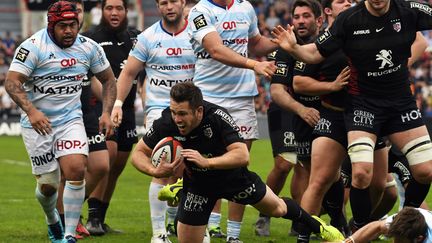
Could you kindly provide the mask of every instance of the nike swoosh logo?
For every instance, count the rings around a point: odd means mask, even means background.
[[[379,29],[376,29],[376,32],[379,32],[385,28],[383,27]]]
[[[124,44],[124,42],[118,42],[117,45],[119,46]]]

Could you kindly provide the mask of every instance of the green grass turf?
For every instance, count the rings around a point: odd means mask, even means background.
[[[31,173],[31,167],[21,137],[0,137],[0,194],[0,242],[48,242],[47,231],[42,210],[34,197],[35,181]],[[148,199],[148,188],[150,177],[140,173],[129,163],[120,178],[107,215],[107,223],[116,228],[121,229],[126,233],[117,235],[112,234],[101,237],[93,237],[87,238],[82,242],[150,242],[151,234],[151,229]],[[271,237],[255,237],[253,223],[257,220],[258,212],[253,208],[247,207],[242,225],[241,238],[245,243],[254,242],[264,243],[269,242],[295,242],[295,238],[287,236],[292,222],[282,219],[272,219],[271,228]],[[249,169],[256,172],[265,180],[273,164],[269,139],[255,142],[252,149],[251,158]],[[226,227],[226,213],[227,203],[224,202],[222,208],[222,218],[221,222],[224,232]],[[290,196],[287,184],[281,194],[283,196]],[[212,239],[212,242],[220,243],[226,241],[219,239]],[[87,218],[86,203],[83,212],[84,217]],[[172,242],[177,242],[175,238],[171,237]],[[431,202],[430,195],[427,202]],[[329,217],[323,216],[327,221]]]

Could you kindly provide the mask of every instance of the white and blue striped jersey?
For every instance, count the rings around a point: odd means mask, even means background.
[[[426,223],[428,227],[427,237],[426,238],[423,242],[426,243],[432,243],[432,213],[431,211],[420,208],[414,208],[417,210],[424,216]],[[397,214],[394,214],[388,217],[387,218],[385,222],[386,226],[389,227],[391,223],[392,223]]]
[[[102,48],[94,41],[84,36],[78,35],[74,44],[70,47],[63,49],[56,45],[50,38],[46,29],[42,29],[23,42],[16,50],[14,58],[10,66],[10,71],[18,72],[28,77],[28,79],[23,86],[28,98],[34,106],[46,115],[50,121],[53,127],[61,125],[78,118],[82,117],[80,98],[82,81],[89,70],[95,73],[99,73],[109,67],[109,63]],[[27,115],[24,112],[21,117],[21,125],[26,128],[32,128]]]
[[[248,97],[258,95],[254,72],[248,69],[232,67],[221,63],[211,58],[202,45],[203,38],[209,33],[216,31],[220,36],[224,45],[241,55],[247,57],[248,55],[248,45],[249,39],[258,35],[259,33],[256,14],[252,6],[248,1],[242,0],[233,0],[231,4],[227,6],[220,6],[210,0],[200,0],[191,10],[189,14],[189,33],[191,37],[192,46],[197,57],[196,70],[194,78],[194,83],[202,90],[204,97]]]
[[[145,87],[146,94],[145,109],[146,114],[155,109],[163,109],[169,106],[170,94],[171,87],[177,83],[181,82],[192,81],[195,69],[195,65],[196,59],[193,52],[186,29],[187,23],[182,30],[177,33],[170,33],[163,28],[161,20],[148,28],[137,37],[137,42],[131,51],[130,55],[145,63],[146,76]]]

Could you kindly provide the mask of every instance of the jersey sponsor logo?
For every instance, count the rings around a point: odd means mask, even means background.
[[[234,44],[239,45],[244,45],[248,43],[248,39],[244,38],[234,38],[236,39],[231,39],[223,40],[223,43],[225,46]]]
[[[223,22],[222,24],[222,28],[225,30],[231,30],[236,29],[236,22],[234,21],[226,21],[228,22]]]
[[[180,64],[178,65],[165,65],[161,66],[157,65],[151,65],[150,67],[153,69],[161,71],[170,70],[170,71],[175,70],[188,70],[193,69],[195,68],[195,64]]]
[[[102,42],[98,44],[103,47],[104,46],[108,46],[113,45],[113,43],[109,41],[107,42]]]
[[[404,123],[419,119],[421,119],[422,118],[421,113],[418,109],[414,110],[411,110],[411,111],[404,114],[401,114],[401,121]]]
[[[55,156],[54,156],[53,152],[50,152],[43,155],[35,156],[30,156],[31,161],[33,166],[40,166],[45,165],[53,161],[54,161]]]
[[[355,30],[353,33],[353,35],[361,35],[370,34],[370,30],[368,29],[364,29],[366,30]]]
[[[89,80],[85,81],[84,80],[81,84],[82,87],[90,86],[91,85],[91,81]]]
[[[332,36],[330,32],[328,30],[326,31],[317,38],[317,41],[320,45],[321,44],[327,40]]]
[[[180,48],[167,48],[166,50],[166,54],[169,56],[177,56],[182,54],[182,49]]]
[[[202,14],[198,16],[193,19],[193,20],[196,30],[198,30],[208,25],[206,20],[203,14]]]
[[[160,86],[171,87],[178,83],[187,82],[192,82],[193,80],[192,78],[188,78],[184,80],[166,80],[154,78],[151,78],[150,81],[150,85]]]
[[[387,64],[389,68],[390,67],[393,67],[394,65],[392,61],[392,55],[391,57],[392,52],[393,51],[389,50],[381,49],[377,55],[376,53],[376,59],[377,61],[381,61],[381,65],[380,65],[379,69],[382,69],[386,67]]]
[[[27,57],[30,52],[30,51],[22,47],[21,47],[18,51],[15,57],[15,59],[16,59],[22,62],[26,62],[25,61]]]
[[[282,62],[278,62],[276,65],[277,68],[274,74],[274,75],[278,76],[287,77],[288,71],[288,67],[286,63]]]
[[[368,77],[372,76],[373,77],[378,77],[384,75],[390,74],[398,71],[401,69],[401,64],[398,65],[398,66],[390,68],[391,69],[382,70],[384,71],[372,72],[368,72],[367,75]]]
[[[179,141],[186,141],[186,138],[182,136],[174,136],[175,139]]]
[[[50,75],[48,76],[35,76],[31,79],[34,81],[42,80],[44,79],[48,79],[54,81],[62,81],[66,80],[75,81],[82,81],[83,79],[86,75],[82,75],[68,76],[60,76]]]
[[[87,145],[87,142],[85,142],[78,140],[58,140],[55,145],[58,151],[62,150],[77,149],[81,149]]]
[[[208,53],[204,51],[202,52],[198,52],[196,53],[196,57],[199,59],[210,59],[211,57],[212,56]]]
[[[233,118],[227,113],[224,111],[220,109],[217,109],[214,113],[219,116],[220,116],[223,121],[224,121],[237,131],[239,131],[239,129]]]
[[[300,61],[296,61],[295,64],[294,69],[298,70],[299,71],[304,71],[306,66],[306,63]]]
[[[417,2],[410,2],[410,8],[415,8],[429,15],[430,16],[432,16],[432,8],[429,6],[428,5]]]
[[[45,88],[47,87],[39,87],[35,85],[34,84],[33,91],[34,93],[51,94],[71,94],[76,93],[80,91],[82,87],[81,84],[77,84],[79,85],[70,86],[66,86],[56,87],[55,88],[51,87]]]
[[[62,59],[60,62],[61,66],[65,68],[71,67],[75,65],[76,65],[77,61],[75,58],[72,58],[68,59]]]
[[[367,111],[361,110],[354,110],[353,115],[354,115],[353,118],[354,125],[359,126],[372,128],[373,126],[374,116],[376,116],[372,113]]]

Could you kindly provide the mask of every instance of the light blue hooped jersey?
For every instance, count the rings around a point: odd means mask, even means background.
[[[70,47],[62,49],[53,42],[48,34],[47,29],[42,29],[23,42],[16,50],[15,55],[9,70],[18,72],[28,77],[28,79],[23,85],[29,99],[33,105],[47,116],[54,127],[82,117],[80,98],[81,92],[81,85],[84,78],[89,70],[94,73],[98,73],[108,68],[109,63],[102,48],[94,41],[78,34],[77,38],[74,44]],[[32,128],[26,113],[21,114],[21,126],[27,128]]]
[[[202,45],[203,38],[210,32],[217,32],[220,36],[224,45],[241,55],[247,57],[248,55],[248,45],[249,39],[258,35],[259,33],[256,14],[252,6],[248,1],[242,0],[233,0],[231,4],[227,6],[220,6],[210,0],[200,0],[191,10],[189,14],[189,32],[193,48],[197,58],[194,82],[202,90],[204,97],[248,97],[258,95],[256,84],[254,71],[248,69],[232,67],[219,62],[211,58]]]
[[[414,208],[417,210],[424,216],[426,223],[428,227],[427,237],[426,238],[423,242],[424,243],[432,243],[432,213],[431,211],[420,208]],[[397,214],[394,214],[388,217],[387,218],[385,222],[387,227],[389,227],[391,223],[392,223]]]
[[[131,51],[130,55],[145,63],[146,77],[145,83],[146,97],[145,102],[146,106],[145,110],[147,115],[152,109],[164,109],[169,106],[170,94],[171,87],[177,83],[181,82],[192,81],[195,69],[195,65],[196,59],[193,52],[186,29],[188,25],[186,24],[182,30],[177,33],[170,33],[163,28],[161,20],[148,28],[137,37],[137,42]]]

